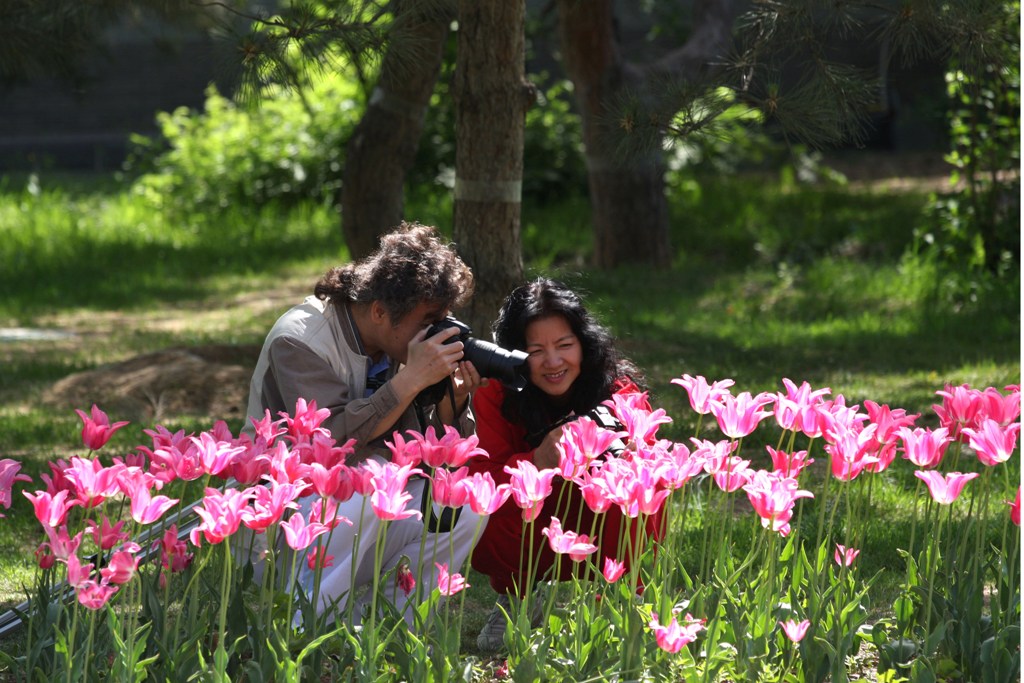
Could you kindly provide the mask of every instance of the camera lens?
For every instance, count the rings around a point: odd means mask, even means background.
[[[499,379],[508,386],[520,390],[526,386],[526,378],[528,373],[526,362],[528,356],[525,352],[514,350],[507,350],[492,343],[470,337],[463,339],[465,358],[472,362],[481,376]]]
[[[459,334],[450,338],[447,343],[462,341],[464,345],[464,358],[472,362],[482,377],[499,379],[508,387],[520,390],[526,386],[528,371],[526,364],[527,354],[521,351],[505,349],[495,344],[471,337],[471,329],[453,317],[449,316],[430,327],[426,336],[432,336],[445,329],[456,326],[459,330]]]

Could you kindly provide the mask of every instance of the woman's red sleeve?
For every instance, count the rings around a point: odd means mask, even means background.
[[[504,389],[500,383],[492,379],[487,386],[480,388],[473,396],[473,410],[476,420],[476,431],[479,441],[479,446],[489,454],[489,458],[474,458],[469,462],[470,472],[489,472],[497,485],[508,483],[512,477],[503,470],[507,466],[514,467],[523,460],[533,461],[534,452],[525,442],[523,429],[509,422],[501,413],[501,407],[504,397]]]

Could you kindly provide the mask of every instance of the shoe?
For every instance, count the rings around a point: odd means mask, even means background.
[[[504,636],[507,626],[506,614],[511,614],[511,602],[508,594],[500,594],[477,638],[476,642],[478,650],[485,653],[492,653],[500,651],[504,646]]]
[[[504,648],[504,638],[508,622],[506,615],[512,617],[511,601],[508,594],[500,594],[496,600],[496,604],[492,609],[485,624],[477,637],[477,647],[481,652],[488,653],[498,652]],[[535,594],[532,598],[531,627],[536,628],[540,625],[543,617],[544,602],[542,596]]]

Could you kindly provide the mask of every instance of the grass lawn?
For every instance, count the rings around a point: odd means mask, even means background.
[[[927,415],[945,383],[1002,387],[1020,382],[1020,284],[982,280],[964,296],[948,294],[946,272],[906,253],[928,197],[919,191],[886,192],[872,188],[783,186],[762,179],[721,178],[673,189],[675,265],[665,272],[631,267],[600,273],[581,266],[589,243],[585,201],[571,198],[545,207],[523,206],[524,247],[530,271],[556,275],[587,292],[590,304],[645,373],[653,401],[676,420],[660,434],[681,442],[693,435],[696,422],[682,390],[669,382],[684,373],[736,380],[735,391],[782,391],[782,378],[828,388],[854,405],[868,399]],[[227,209],[214,217],[159,214],[112,182],[70,182],[45,179],[30,193],[17,178],[0,183],[0,286],[0,388],[0,457],[19,459],[32,477],[47,471],[46,461],[83,453],[75,408],[51,393],[54,384],[72,374],[172,347],[257,346],[277,316],[308,293],[321,273],[346,259],[336,215],[328,206],[306,206],[286,212]],[[897,549],[907,545],[915,478],[894,467],[879,478],[861,560],[863,572],[885,571],[870,599],[875,611],[887,610],[904,568]],[[18,492],[0,527],[0,611],[21,600],[32,576],[33,552],[41,537],[29,503]],[[153,396],[105,449],[105,455],[130,452],[157,421],[171,429],[204,430],[223,417],[235,431],[241,426],[238,412],[167,412]],[[473,573],[464,633],[472,636],[485,619],[493,597],[484,578]],[[44,329],[68,334],[52,340],[16,340],[12,328]],[[442,214],[434,201],[418,216],[416,204],[407,208],[408,216],[428,222]],[[763,443],[744,444],[746,457],[763,451]],[[1010,470],[1019,479],[1019,461]]]

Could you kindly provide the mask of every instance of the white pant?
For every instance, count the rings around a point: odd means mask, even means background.
[[[375,515],[367,498],[356,495],[338,506],[338,515],[352,521],[352,527],[342,521],[331,533],[324,555],[333,556],[332,566],[322,569],[317,613],[336,607],[340,613],[355,595],[354,618],[358,623],[362,605],[370,601],[375,573],[375,556],[378,550],[378,541],[382,542],[378,599],[388,599],[411,621],[412,600],[417,596],[424,601],[437,585],[437,564],[447,564],[449,573],[461,572],[470,552],[486,525],[486,519],[464,506],[454,528],[448,533],[423,533],[426,521],[413,518],[389,522],[382,538],[381,530],[385,522]],[[383,576],[398,565],[404,555],[407,560],[417,586],[408,597],[396,584],[395,575]],[[315,573],[305,563],[307,549],[298,560],[298,584],[312,600]],[[413,496],[406,508],[419,509],[426,479],[409,480],[407,490]],[[307,518],[315,497],[302,500],[301,511]]]

